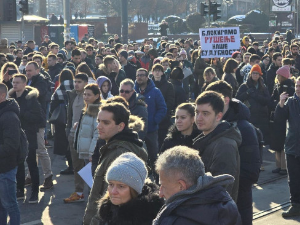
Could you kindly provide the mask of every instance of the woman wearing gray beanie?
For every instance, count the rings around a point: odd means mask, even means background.
[[[98,214],[91,220],[91,225],[150,225],[164,203],[163,199],[159,198],[158,191],[158,186],[147,179],[147,169],[145,163],[133,153],[128,152],[121,155],[111,164],[106,173],[106,181],[108,184],[108,188],[106,194],[100,199],[98,207]]]

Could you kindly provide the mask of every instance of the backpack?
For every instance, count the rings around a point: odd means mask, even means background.
[[[23,129],[21,127],[20,129],[20,142],[18,155],[17,160],[18,164],[23,163],[26,159],[28,155],[28,142],[27,137]]]

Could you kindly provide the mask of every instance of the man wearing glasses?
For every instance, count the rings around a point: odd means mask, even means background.
[[[148,115],[147,106],[145,102],[145,97],[139,93],[137,93],[134,89],[134,83],[131,79],[127,78],[120,83],[120,87],[119,91],[120,95],[121,96],[126,99],[126,100],[129,104],[129,109],[132,115],[135,115],[141,118],[144,122],[144,130],[142,130],[138,132],[139,136],[139,138],[143,140],[144,142],[147,133],[148,125]]]
[[[147,105],[148,115],[148,124],[147,135],[145,139],[145,142],[147,146],[148,155],[150,160],[150,166],[153,172],[154,170],[154,164],[157,158],[158,150],[158,126],[159,124],[165,116],[167,112],[167,107],[163,96],[160,90],[156,88],[154,82],[148,78],[148,71],[143,68],[138,69],[136,74],[135,89],[136,92],[139,93],[145,97],[145,101]]]

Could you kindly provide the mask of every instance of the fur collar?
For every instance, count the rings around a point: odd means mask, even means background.
[[[150,181],[145,183],[142,192],[137,198],[130,201],[120,206],[113,205],[108,197],[102,200],[99,204],[99,212],[100,220],[104,222],[108,222],[109,224],[118,225],[128,224],[137,225],[152,224],[152,221],[156,216],[158,212],[164,203],[163,199],[159,198],[157,185]]]
[[[87,109],[87,110],[83,113],[86,114],[92,117],[97,117],[99,110],[100,104],[90,104]]]
[[[30,86],[26,86],[25,89],[25,91],[23,92],[27,92],[27,94],[25,98],[25,99],[38,98],[39,94],[39,93],[38,89],[35,88]],[[11,97],[15,97],[15,92],[13,88],[9,90],[8,95]]]
[[[136,132],[143,131],[144,129],[144,121],[139,117],[134,115],[130,115],[129,119],[129,123],[128,127],[134,131]]]

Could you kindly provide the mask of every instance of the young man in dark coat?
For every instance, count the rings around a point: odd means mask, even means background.
[[[266,85],[268,89],[270,95],[272,95],[274,88],[276,75],[276,71],[282,66],[282,54],[280,53],[274,53],[272,57],[272,61],[273,61],[268,70],[267,73],[266,78],[267,76],[267,83]]]
[[[14,99],[6,99],[8,90],[6,85],[0,82],[0,213],[1,217],[0,224],[7,224],[7,214],[10,218],[10,224],[20,224],[20,214],[16,197],[16,182],[15,182],[17,170],[18,160],[20,141],[20,132],[19,109],[18,105]]]
[[[259,175],[260,166],[261,164],[260,159],[260,155],[258,139],[256,132],[253,126],[248,122],[250,118],[250,112],[248,108],[241,102],[236,99],[232,99],[232,88],[227,82],[223,81],[218,81],[210,84],[206,89],[206,91],[214,91],[218,92],[224,96],[225,104],[223,114],[224,114],[222,119],[228,122],[236,122],[237,126],[240,131],[242,138],[242,142],[238,149],[240,157],[240,166],[239,187],[237,201],[238,208],[244,225],[252,224],[252,217],[253,213],[252,206],[252,185],[257,182]]]
[[[164,74],[164,70],[162,65],[160,64],[155,64],[152,68],[152,76],[153,74],[152,80],[157,88],[160,90],[164,98],[167,107],[167,111],[166,115],[159,125],[158,135],[158,139],[159,149],[161,148],[163,142],[167,135],[169,127],[172,125],[171,122],[171,111],[175,109],[175,93],[173,85],[166,79],[166,75]]]
[[[31,192],[31,196],[28,203],[38,203],[39,185],[39,172],[36,159],[37,139],[37,133],[39,129],[38,124],[43,120],[41,107],[37,99],[39,94],[38,89],[28,86],[26,86],[27,80],[26,76],[22,74],[18,74],[13,76],[13,89],[8,94],[17,101],[19,105],[20,109],[20,119],[21,125],[25,132],[29,144],[28,149],[29,150],[27,159],[26,160],[31,176],[32,185]],[[24,190],[25,172],[24,163],[18,165],[18,175],[20,172],[20,176],[17,176],[17,182],[18,187],[17,194],[18,199],[24,199]],[[23,184],[19,188],[19,183]],[[21,180],[18,179],[20,177]]]
[[[176,146],[166,151],[160,155],[156,163],[156,170],[159,175],[160,185],[160,197],[165,198],[166,202],[152,223],[154,225],[190,225],[203,224],[242,225],[240,217],[235,203],[226,191],[225,187],[233,183],[234,179],[231,175],[225,174],[221,174],[218,176],[213,176],[209,173],[205,173],[205,167],[197,151],[185,146]]]
[[[240,132],[235,124],[222,121],[224,106],[223,96],[217,92],[211,91],[204,91],[196,100],[196,115],[195,122],[198,129],[203,132],[194,139],[193,148],[198,150],[205,166],[205,171],[210,173],[214,176],[225,174],[231,174],[235,179],[234,183],[226,187],[226,189],[236,203],[237,200],[240,170],[240,157],[238,151],[238,146],[240,146],[242,140]]]
[[[128,55],[127,51],[123,50],[118,53],[119,59],[121,65],[123,70],[125,71],[126,77],[127,78],[131,78],[134,82],[136,78],[136,70],[137,70],[136,66],[127,61],[128,57]]]
[[[276,108],[275,113],[275,120],[280,121],[284,126],[287,120],[289,127],[284,146],[286,157],[287,167],[289,179],[290,194],[291,206],[288,210],[282,213],[282,217],[287,217],[300,216],[300,153],[300,147],[299,143],[300,137],[300,129],[299,118],[300,104],[299,106],[300,98],[300,78],[298,77],[296,81],[295,88],[295,94],[289,97],[289,96],[285,91],[280,95],[280,99],[279,103]]]
[[[119,156],[123,153],[127,152],[131,152],[135,154],[145,162],[147,161],[147,153],[143,146],[143,142],[138,139],[138,135],[130,129],[128,127],[130,112],[123,104],[116,102],[113,103],[108,103],[101,105],[100,110],[98,116],[98,124],[97,128],[99,132],[99,138],[100,138],[106,141],[106,144],[100,148],[100,157],[97,169],[96,169],[94,177],[94,181],[89,197],[83,221],[83,225],[90,225],[92,218],[96,215],[97,211],[96,205],[98,200],[104,195],[107,188],[107,184],[105,181],[105,175],[108,168],[113,161]]]
[[[39,125],[39,129],[37,133],[37,142],[38,144],[37,153],[39,160],[41,163],[44,174],[44,178],[45,178],[43,186],[41,188],[42,191],[44,191],[52,188],[53,186],[52,176],[53,176],[51,168],[51,161],[47,150],[45,146],[45,141],[44,136],[46,124],[47,99],[48,89],[48,85],[46,80],[44,76],[40,74],[39,67],[36,62],[31,61],[27,64],[25,69],[26,71],[26,76],[28,80],[27,85],[38,89],[39,93],[38,100],[42,108],[43,117],[43,121]],[[28,175],[25,182],[25,185],[31,185],[31,179]]]

